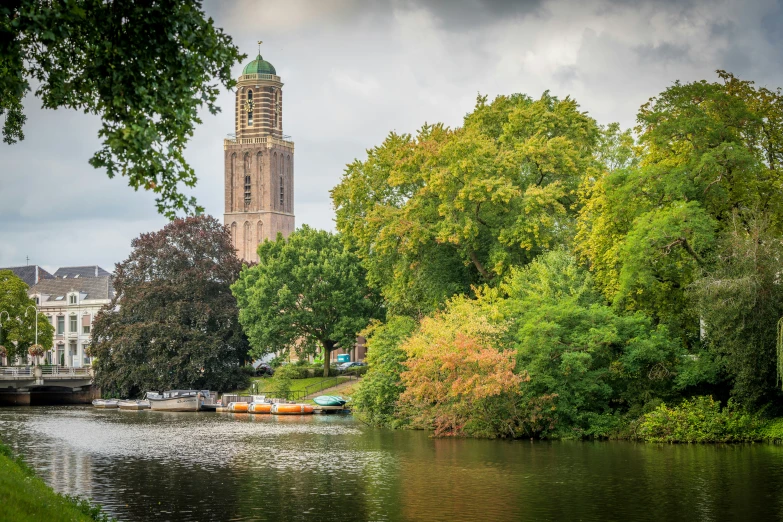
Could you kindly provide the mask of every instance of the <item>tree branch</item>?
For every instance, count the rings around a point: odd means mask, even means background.
[[[495,277],[494,274],[491,274],[485,269],[474,251],[470,250],[469,253],[469,257],[472,262],[477,269],[481,274],[487,281],[491,281]]]

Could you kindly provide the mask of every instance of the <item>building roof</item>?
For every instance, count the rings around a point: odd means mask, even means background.
[[[251,61],[248,65],[246,65],[243,71],[243,74],[267,74],[276,75],[276,70],[272,64],[264,60],[259,53],[255,60]]]
[[[65,297],[69,292],[76,291],[87,295],[81,299],[102,299],[107,300],[113,298],[114,294],[114,290],[110,276],[100,276],[96,277],[87,277],[56,279],[44,279],[29,289],[30,296],[35,293],[50,296],[47,300],[42,301],[42,304],[47,302],[60,301],[66,303]]]
[[[54,275],[54,277],[65,279],[83,277],[90,277],[109,276],[112,274],[97,265],[92,265],[90,266],[86,266],[64,267],[58,268]]]
[[[18,277],[24,281],[29,287],[31,287],[43,279],[51,279],[55,277],[38,265],[28,265],[26,266],[0,268],[0,270],[10,270]]]

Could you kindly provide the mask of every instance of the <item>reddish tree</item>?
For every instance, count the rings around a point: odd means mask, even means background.
[[[210,215],[174,220],[158,232],[143,234],[132,242],[133,251],[126,260],[116,265],[114,283],[116,293],[110,304],[99,313],[94,324],[91,352],[95,356],[96,382],[104,391],[134,397],[148,390],[187,388],[225,390],[240,385],[243,380],[241,367],[246,358],[249,344],[238,320],[238,307],[229,287],[239,276],[241,264],[232,245],[228,229]]]

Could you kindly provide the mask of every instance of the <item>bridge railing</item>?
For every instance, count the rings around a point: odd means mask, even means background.
[[[78,367],[56,366],[42,366],[42,376],[82,376],[90,374],[90,367]]]
[[[41,366],[42,377],[90,376],[90,367],[71,367],[50,365],[48,366]],[[22,377],[29,376],[31,377],[35,375],[35,367],[31,366],[0,366],[0,376]]]
[[[33,367],[29,366],[0,366],[0,375],[15,376],[22,376],[33,375]]]

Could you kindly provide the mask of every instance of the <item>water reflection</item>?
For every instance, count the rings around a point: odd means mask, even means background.
[[[783,448],[765,445],[727,446],[665,446],[619,443],[435,440],[420,432],[395,432],[371,429],[346,416],[273,416],[104,411],[77,407],[0,409],[0,436],[20,452],[50,485],[63,492],[90,496],[122,520],[728,520],[783,520]]]

